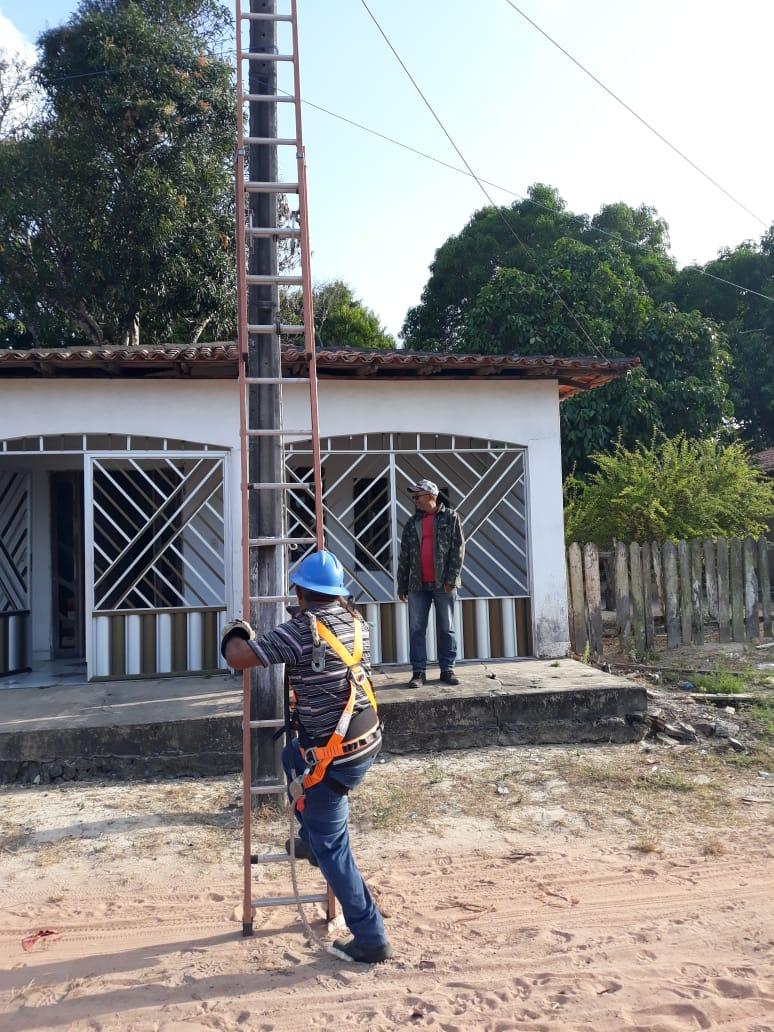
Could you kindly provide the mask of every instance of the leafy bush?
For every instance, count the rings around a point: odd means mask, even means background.
[[[567,540],[608,545],[615,539],[626,541],[672,539],[701,537],[758,535],[764,531],[774,509],[774,487],[750,461],[745,445],[736,442],[724,446],[713,440],[691,440],[681,434],[674,438],[655,439],[650,447],[641,444],[630,451],[618,442],[611,453],[594,453],[592,458],[597,468],[585,482],[570,474],[565,483],[565,523]]]

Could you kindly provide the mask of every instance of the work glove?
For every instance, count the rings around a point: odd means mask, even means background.
[[[247,641],[253,640],[256,636],[255,632],[249,623],[243,620],[233,620],[225,624],[222,631],[220,646],[221,655],[225,658],[225,648],[228,641],[233,637],[239,637]]]

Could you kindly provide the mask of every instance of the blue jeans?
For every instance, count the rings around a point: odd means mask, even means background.
[[[304,809],[301,814],[296,811],[300,826],[300,837],[308,844],[316,859],[322,873],[340,904],[347,926],[357,942],[364,946],[379,946],[387,943],[383,920],[357,867],[351,851],[348,828],[349,799],[335,792],[323,781],[306,792]],[[361,782],[374,762],[374,756],[362,761],[335,767],[335,781],[352,790]],[[298,775],[305,767],[299,742],[295,740],[292,745],[293,753],[293,767]],[[286,746],[281,757],[286,774],[290,780],[290,758]]]
[[[456,636],[454,624],[454,608],[457,596],[456,590],[449,592],[438,589],[432,584],[425,584],[421,591],[410,592],[408,596],[410,643],[410,659],[413,673],[425,673],[427,664],[426,635],[429,613],[431,604],[435,604],[437,648],[439,663],[441,671],[451,671],[454,667],[457,654]]]

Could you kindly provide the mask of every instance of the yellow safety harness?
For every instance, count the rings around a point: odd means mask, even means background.
[[[305,770],[294,778],[289,785],[290,796],[297,810],[303,810],[305,792],[320,783],[324,778],[331,763],[338,758],[355,753],[371,743],[369,736],[352,742],[345,742],[356,703],[358,688],[362,688],[376,716],[377,706],[371,682],[361,662],[363,654],[363,636],[360,619],[354,619],[354,640],[352,654],[329,628],[315,618],[309,621],[313,631],[313,638],[321,638],[347,668],[347,678],[350,684],[350,692],[348,700],[333,732],[325,746],[310,747],[304,750]]]

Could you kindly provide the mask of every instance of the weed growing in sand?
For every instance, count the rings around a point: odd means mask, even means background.
[[[419,784],[412,784],[408,786],[392,786],[382,783],[366,796],[354,797],[352,804],[354,817],[361,826],[383,829],[403,827],[412,821],[426,816],[426,802],[423,794],[425,787]]]
[[[759,725],[765,738],[770,739],[774,739],[774,697],[770,696],[762,696],[757,699],[750,709],[750,715],[755,722]]]
[[[650,665],[655,663],[659,658],[660,654],[655,648],[651,647],[637,648],[635,645],[627,654],[629,659],[638,664]]]
[[[649,854],[662,852],[661,845],[654,835],[647,834],[642,834],[634,842],[632,848],[644,854]]]
[[[728,671],[719,671],[711,674],[700,675],[696,679],[696,686],[699,691],[709,694],[741,694],[747,690],[748,684],[742,675]]]
[[[702,851],[704,856],[720,856],[725,855],[728,851],[726,844],[719,837],[712,837],[705,842]]]

